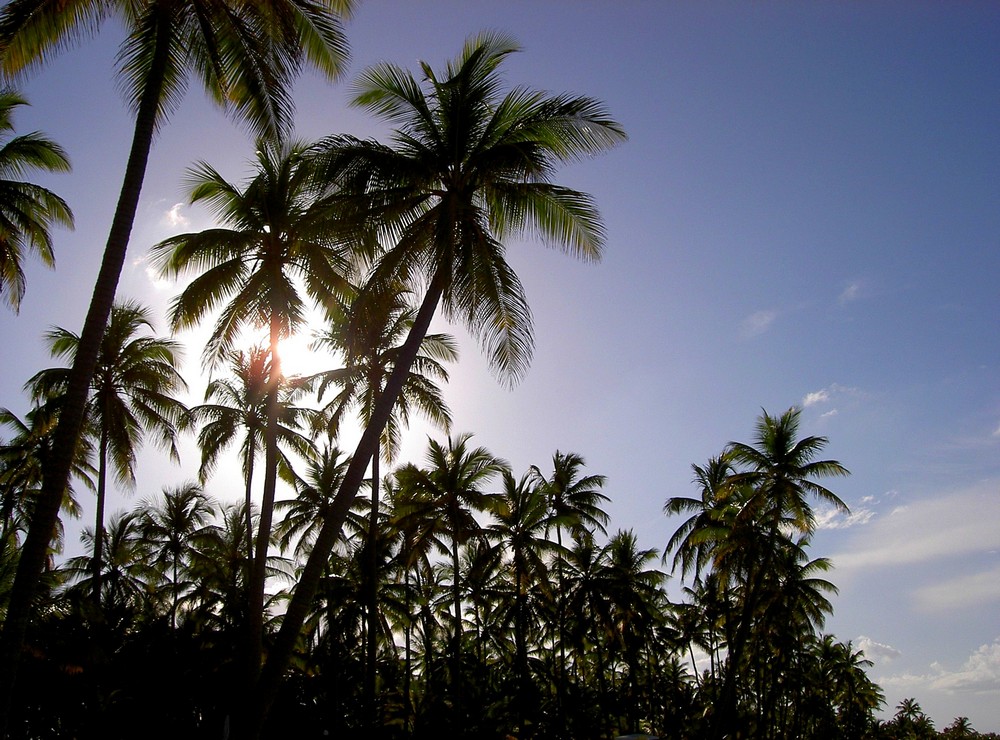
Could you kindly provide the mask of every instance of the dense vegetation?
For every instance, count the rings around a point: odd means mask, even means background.
[[[835,586],[824,578],[830,563],[809,553],[814,501],[847,508],[819,479],[847,474],[837,461],[818,459],[826,439],[799,436],[799,411],[761,415],[753,441],[731,444],[695,472],[695,496],[668,498],[664,513],[686,517],[660,553],[626,529],[609,530],[603,475],[589,473],[579,453],[557,450],[549,463],[518,471],[466,433],[452,433],[442,385],[457,354],[451,337],[427,332],[438,309],[476,335],[501,381],[513,382],[527,369],[532,349],[530,310],[504,252],[511,237],[531,235],[584,260],[600,259],[604,228],[590,196],[551,182],[560,164],[611,148],[626,135],[597,100],[503,88],[498,70],[518,45],[500,33],[478,36],[440,74],[425,65],[420,79],[389,63],[370,69],[357,81],[355,102],[395,127],[389,144],[337,135],[312,144],[291,139],[289,84],[305,62],[334,77],[346,52],[339,21],[352,2],[203,3],[195,0],[73,4],[15,0],[0,10],[0,60],[6,73],[20,73],[115,13],[127,29],[118,72],[136,118],[135,136],[95,295],[81,334],[57,327],[46,336],[59,366],[41,369],[25,383],[33,406],[23,417],[0,408],[4,434],[0,457],[0,731],[10,738],[436,736],[601,738],[641,730],[665,737],[892,738],[936,736],[920,706],[908,699],[889,723],[874,719],[884,700],[861,651],[822,632]],[[202,359],[214,372],[202,405],[184,407],[176,339],[155,336],[155,317],[139,303],[114,299],[154,131],[177,101],[189,73],[247,122],[256,139],[252,176],[244,183],[229,183],[207,162],[190,170],[190,200],[212,208],[218,227],[171,238],[152,248],[153,259],[165,276],[191,276],[167,316],[172,330],[215,322]],[[55,143],[34,134],[9,140],[0,152],[0,290],[15,311],[26,291],[21,263],[27,250],[52,263],[51,225],[73,223],[70,209],[52,192],[19,180],[26,169],[67,169],[68,159]],[[149,441],[176,458],[181,435],[195,435],[202,459],[188,482],[159,491],[135,475],[138,450]],[[332,367],[311,377],[289,377],[281,368],[280,341],[304,330],[312,307],[326,317],[314,334]],[[394,464],[401,435],[415,412],[443,427],[421,463]],[[61,517],[79,515],[81,487],[96,492],[96,512],[79,557],[63,558]],[[145,495],[130,511],[105,512],[111,480]],[[240,492],[212,491],[221,466],[239,470]],[[10,111],[25,101],[6,90],[0,96],[0,129],[11,133]],[[363,433],[353,454],[340,448],[347,421],[356,417]],[[667,598],[668,567],[684,587],[681,602]],[[978,737],[961,717],[942,735]]]

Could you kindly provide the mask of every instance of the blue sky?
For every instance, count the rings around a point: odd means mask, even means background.
[[[823,514],[812,555],[832,557],[840,593],[827,629],[865,649],[892,708],[904,696],[915,696],[941,728],[963,714],[981,731],[1000,730],[1000,380],[1000,136],[1000,6],[989,3],[720,3],[558,1],[489,3],[367,1],[347,26],[353,58],[344,81],[333,86],[307,75],[297,87],[298,134],[307,139],[344,131],[367,136],[385,135],[363,112],[346,108],[349,80],[368,64],[386,59],[415,69],[419,59],[438,67],[457,54],[466,37],[483,29],[507,30],[525,47],[506,67],[510,83],[600,97],[630,134],[626,146],[563,170],[561,181],[595,195],[607,223],[609,247],[601,265],[582,264],[532,243],[509,245],[534,313],[537,346],[530,374],[513,391],[500,388],[464,331],[462,359],[446,392],[459,431],[468,431],[521,472],[533,463],[545,469],[555,449],[583,454],[591,472],[608,475],[613,528],[633,528],[645,547],[661,548],[677,525],[660,512],[667,497],[693,493],[690,465],[705,462],[731,440],[750,441],[758,413],[802,406],[802,432],[829,437],[828,453],[853,473],[829,484],[852,508],[851,518]],[[79,331],[113,209],[132,128],[110,73],[118,38],[110,27],[97,40],[66,52],[22,87],[33,105],[17,114],[18,131],[42,129],[69,149],[74,173],[37,179],[63,195],[77,212],[77,230],[57,234],[57,271],[29,266],[27,294],[19,317],[0,310],[0,405],[24,411],[21,383],[48,361],[40,335],[53,324]],[[147,300],[161,315],[177,288],[151,279],[144,258],[148,246],[171,234],[210,226],[206,212],[183,205],[184,168],[203,158],[234,179],[245,176],[251,141],[193,88],[156,142],[119,295]],[[190,450],[181,469],[146,455],[138,497],[190,476],[197,462]],[[188,333],[192,401],[200,396],[198,334]],[[403,453],[419,461],[427,429],[417,427]],[[222,476],[208,487],[217,497],[237,497],[238,487]]]

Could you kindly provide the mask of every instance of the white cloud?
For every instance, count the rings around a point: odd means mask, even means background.
[[[923,674],[901,674],[878,678],[877,682],[884,686],[908,690],[924,688],[944,692],[948,694],[966,693],[979,694],[1000,694],[1000,638],[977,648],[958,670],[949,670],[940,664],[935,662],[929,666],[930,672]]]
[[[761,334],[767,331],[778,316],[777,310],[760,310],[745,319],[741,324],[741,335],[745,338],[750,338]]]
[[[833,383],[827,387],[806,394],[802,401],[802,407],[807,408],[818,405],[828,403],[838,397],[858,398],[863,395],[857,388],[842,385],[837,383]],[[838,409],[834,408],[822,414],[821,418],[834,416],[839,413]]]
[[[868,524],[876,515],[874,510],[867,508],[857,508],[846,514],[832,506],[824,506],[815,512],[816,529],[823,530],[845,529]]]
[[[828,389],[822,389],[822,390],[809,393],[805,396],[802,402],[803,407],[807,408],[816,404],[828,401],[830,397],[830,393]]]
[[[171,227],[185,227],[189,225],[191,221],[180,211],[184,207],[184,203],[175,203],[170,209],[165,212],[161,222]]]
[[[1000,438],[1000,425],[998,425],[998,427],[993,431],[992,436],[996,438]]]
[[[916,603],[922,608],[928,610],[948,610],[980,606],[1000,601],[1000,565],[994,569],[976,573],[962,575],[946,582],[918,589],[915,593]]]
[[[877,642],[869,637],[862,635],[853,641],[854,646],[863,651],[867,658],[873,660],[882,660],[889,662],[902,655],[901,651],[889,645]]]
[[[967,554],[990,552],[1000,547],[1000,531],[995,524],[1000,518],[1000,496],[994,481],[973,489],[955,492],[942,492],[935,496],[896,507],[889,516],[880,517],[853,540],[845,551],[832,557],[838,569],[884,567],[921,563]]]

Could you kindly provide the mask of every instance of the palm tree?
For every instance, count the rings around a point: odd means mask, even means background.
[[[328,327],[316,335],[313,346],[343,356],[344,368],[318,374],[320,398],[330,383],[339,385],[340,391],[329,405],[331,431],[338,428],[344,412],[352,406],[357,406],[361,423],[368,426],[377,401],[400,352],[400,345],[413,323],[415,312],[405,301],[406,292],[398,285],[394,290],[377,293],[363,290],[350,301],[334,300],[328,312]],[[425,336],[398,399],[384,428],[371,464],[371,502],[368,531],[368,583],[371,588],[366,595],[367,625],[367,644],[366,701],[371,710],[375,710],[375,645],[377,609],[374,577],[379,557],[375,543],[379,517],[380,460],[384,456],[390,463],[398,452],[402,432],[409,420],[413,407],[446,431],[450,429],[451,417],[436,381],[447,382],[448,374],[442,363],[457,360],[457,350],[453,338],[444,333]]]
[[[630,727],[636,726],[638,718],[635,713],[639,710],[639,656],[642,645],[646,642],[658,617],[657,608],[659,588],[666,578],[662,572],[648,567],[657,557],[655,549],[640,549],[633,531],[618,531],[604,548],[606,564],[600,574],[603,596],[607,601],[614,629],[613,648],[622,650],[628,670],[629,695],[626,704],[626,718]]]
[[[0,407],[0,425],[11,428],[14,435],[0,445],[0,540],[4,541],[16,531],[26,529],[32,507],[42,484],[43,474],[50,460],[54,433],[58,419],[59,398],[53,398],[32,407],[22,419],[8,409]],[[73,469],[73,478],[81,481],[87,487],[94,490],[93,477],[95,471],[91,464],[93,449],[89,439],[83,439],[78,448]],[[80,509],[70,485],[67,489],[62,508],[66,514],[75,518],[80,517]]]
[[[137,450],[150,434],[156,443],[168,451],[172,459],[179,460],[176,431],[185,421],[186,409],[172,394],[187,388],[178,371],[180,347],[174,340],[139,334],[144,329],[153,330],[151,314],[148,309],[133,301],[115,305],[102,341],[90,397],[85,408],[87,423],[86,434],[94,438],[97,446],[97,503],[92,565],[95,600],[101,589],[105,507],[109,466],[113,469],[119,482],[129,488],[135,485],[134,474]],[[38,373],[26,383],[37,400],[65,394],[71,374],[70,368],[51,368]],[[80,336],[58,326],[46,335],[52,354],[73,361],[80,348]]]
[[[172,459],[179,460],[176,431],[185,421],[187,410],[172,394],[187,388],[178,371],[180,347],[174,340],[139,334],[144,329],[153,330],[151,311],[132,301],[116,304],[111,313],[108,327],[102,339],[90,397],[86,405],[87,433],[96,437],[98,470],[92,580],[96,600],[101,590],[104,523],[108,468],[113,469],[119,482],[129,487],[134,486],[137,450],[148,436],[168,451]],[[28,383],[37,400],[67,389],[71,373],[70,368],[51,368],[36,374]],[[74,360],[81,348],[81,337],[65,329],[56,327],[46,335],[53,355]]]
[[[437,546],[441,527],[430,493],[420,488],[405,485],[407,465],[385,479],[382,486],[386,494],[389,505],[388,515],[391,529],[395,532],[399,542],[398,567],[402,570],[404,601],[404,685],[403,690],[406,714],[405,726],[408,732],[410,715],[413,709],[411,688],[412,638],[414,623],[412,603],[416,598],[420,583],[427,583],[428,579],[421,576],[433,571],[429,553]],[[414,578],[419,586],[412,586]],[[398,479],[401,472],[404,480]]]
[[[706,566],[712,561],[715,536],[720,524],[720,509],[730,505],[730,483],[735,472],[731,455],[724,453],[710,459],[705,466],[693,465],[694,479],[700,494],[698,498],[682,497],[670,497],[662,509],[667,516],[691,512],[691,516],[674,532],[664,549],[663,558],[665,563],[669,553],[674,553],[672,566],[674,571],[680,569],[682,578],[693,571],[696,583]]]
[[[34,251],[46,266],[53,267],[55,261],[49,228],[58,223],[72,229],[74,221],[72,212],[64,200],[49,190],[38,185],[19,180],[27,170],[40,170],[53,172],[70,171],[70,163],[64,149],[38,132],[9,138],[0,148],[0,294],[12,309],[17,312],[24,294],[25,280],[22,264],[26,250]],[[12,114],[16,107],[27,104],[26,100],[13,90],[0,88],[0,132],[6,134],[13,131]]]
[[[563,453],[557,450],[552,457],[553,474],[547,479],[537,466],[531,466],[530,473],[548,501],[551,518],[549,522],[555,529],[558,549],[555,567],[557,584],[556,599],[556,625],[560,659],[558,668],[560,676],[556,683],[557,723],[561,725],[563,720],[563,692],[566,685],[565,620],[565,588],[562,559],[563,546],[562,533],[564,526],[576,537],[585,531],[607,533],[604,526],[608,518],[601,505],[610,499],[600,492],[607,479],[601,475],[581,475],[585,464],[583,457],[575,453]]]
[[[810,436],[798,439],[798,432],[801,410],[793,407],[778,417],[772,417],[765,411],[757,418],[755,444],[731,442],[728,449],[734,463],[745,467],[746,472],[736,476],[734,480],[754,486],[758,506],[762,506],[775,528],[782,521],[788,521],[804,534],[810,534],[814,528],[814,517],[806,496],[813,495],[847,513],[847,505],[832,492],[812,479],[816,477],[847,476],[850,472],[837,461],[815,459],[829,441],[824,437]]]
[[[758,418],[755,444],[731,442],[721,456],[712,459],[705,468],[695,467],[695,481],[700,487],[700,499],[671,497],[664,508],[667,514],[693,512],[670,539],[665,552],[674,552],[674,567],[680,566],[683,574],[694,570],[697,582],[704,568],[710,564],[722,591],[723,621],[727,650],[725,670],[713,730],[716,737],[725,736],[738,720],[738,683],[746,679],[745,658],[753,652],[746,649],[755,628],[768,630],[768,623],[760,617],[761,611],[780,602],[782,576],[794,573],[802,557],[802,545],[791,540],[790,533],[797,531],[808,538],[815,526],[807,496],[814,495],[846,511],[846,506],[835,494],[814,481],[814,477],[848,475],[847,470],[834,460],[815,460],[828,441],[821,437],[798,438],[799,411],[793,407],[779,417],[772,417],[765,412]],[[823,601],[818,599],[809,618],[815,623],[824,610]],[[803,583],[817,592],[826,588],[809,577]],[[826,561],[819,560],[806,565],[811,571],[822,570]],[[757,708],[767,711],[762,701]]]
[[[142,505],[139,527],[146,546],[151,553],[153,563],[168,572],[172,594],[170,613],[170,625],[175,630],[177,625],[177,611],[182,585],[180,580],[182,565],[194,540],[205,531],[214,513],[213,505],[200,485],[191,482],[178,486],[164,489],[161,500],[146,499]]]
[[[85,406],[125,257],[155,131],[178,104],[191,73],[199,77],[212,99],[237,114],[257,135],[287,130],[291,119],[290,85],[305,62],[333,79],[339,73],[347,50],[339,19],[350,12],[353,0],[263,0],[251,3],[234,0],[149,0],[141,3],[101,0],[80,0],[69,6],[60,0],[10,0],[0,12],[0,70],[7,75],[23,74],[43,65],[54,52],[93,33],[103,20],[113,17],[124,25],[127,34],[118,57],[118,73],[128,104],[135,114],[134,134],[118,202],[67,391],[66,407],[60,419],[55,448],[55,460],[46,477],[42,496],[24,546],[0,648],[0,695],[9,698],[29,617],[31,592],[43,567],[46,550],[70,474],[75,447],[84,424]],[[0,731],[7,726],[6,698],[0,716]]]
[[[451,683],[457,693],[461,683],[462,590],[460,560],[461,547],[484,533],[475,513],[489,511],[497,507],[498,497],[482,490],[483,486],[506,468],[506,462],[492,455],[485,447],[470,447],[471,434],[462,434],[454,438],[449,436],[446,445],[431,439],[426,456],[426,469],[408,465],[396,472],[401,486],[422,492],[428,498],[428,505],[437,512],[446,544],[441,542],[442,552],[450,557],[451,573],[451,592],[453,628],[451,638]]]
[[[189,174],[191,202],[207,201],[224,226],[197,233],[180,234],[153,246],[152,255],[164,274],[176,276],[192,270],[204,269],[173,302],[171,319],[174,330],[194,326],[216,307],[223,306],[203,355],[211,367],[225,357],[246,328],[267,328],[269,369],[264,436],[264,478],[251,580],[248,667],[251,678],[259,668],[262,649],[265,566],[271,531],[277,478],[281,372],[279,344],[304,324],[308,305],[296,282],[301,280],[309,297],[320,303],[351,288],[344,277],[349,268],[337,235],[341,227],[335,211],[323,199],[315,178],[310,149],[302,143],[287,143],[274,139],[258,140],[254,177],[242,188],[229,182],[210,165],[200,162]]]
[[[530,715],[531,703],[531,683],[529,672],[527,639],[529,599],[533,590],[548,590],[548,557],[556,550],[546,535],[553,520],[548,499],[530,471],[518,480],[507,468],[502,473],[501,501],[494,514],[497,522],[490,527],[491,535],[498,540],[498,547],[505,551],[512,571],[513,626],[515,647],[514,667],[515,679],[518,690],[518,710],[521,726]]]
[[[65,567],[66,572],[85,596],[96,592],[103,619],[114,626],[129,624],[136,615],[153,607],[158,598],[155,586],[156,573],[150,562],[141,532],[138,512],[117,512],[111,517],[107,529],[106,537],[102,538],[101,569],[100,578],[96,578],[92,558],[81,556],[69,559]],[[86,527],[80,539],[94,547],[96,531]]]
[[[227,356],[231,377],[213,378],[206,387],[204,404],[191,408],[191,417],[199,426],[198,441],[201,452],[200,478],[203,484],[215,469],[224,451],[242,437],[239,454],[244,482],[244,505],[247,564],[253,561],[253,538],[251,522],[253,474],[256,460],[266,438],[268,385],[271,372],[269,351],[259,347],[253,347],[246,351],[234,350]],[[279,398],[278,421],[278,454],[282,468],[291,469],[285,450],[293,451],[308,459],[314,452],[312,441],[301,431],[314,423],[315,413],[309,408],[292,405],[301,388],[296,382],[285,380]]]
[[[337,136],[328,142],[329,164],[327,174],[352,200],[357,217],[377,228],[395,244],[376,264],[377,284],[392,285],[400,279],[424,277],[427,289],[409,335],[356,450],[336,502],[336,515],[326,523],[291,601],[261,683],[259,707],[266,713],[321,575],[322,565],[356,494],[439,302],[448,316],[460,317],[482,342],[494,366],[504,379],[513,380],[524,372],[532,350],[530,314],[520,283],[504,257],[506,239],[526,234],[540,234],[548,242],[585,259],[598,260],[603,246],[603,229],[593,201],[584,194],[550,182],[557,165],[606,149],[625,138],[623,131],[598,102],[586,97],[548,96],[522,88],[501,95],[500,64],[519,46],[503,34],[484,34],[469,41],[441,79],[425,63],[423,85],[408,72],[392,64],[377,65],[362,76],[355,101],[396,126],[395,147]]]

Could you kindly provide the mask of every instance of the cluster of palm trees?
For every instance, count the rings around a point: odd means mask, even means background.
[[[727,669],[723,644],[728,612],[699,589],[690,589],[687,602],[671,603],[656,549],[643,548],[629,530],[607,535],[603,476],[588,474],[580,454],[555,452],[547,469],[534,466],[518,477],[506,462],[461,433],[429,441],[423,464],[402,464],[380,482],[380,504],[374,511],[369,497],[359,497],[329,558],[274,708],[275,727],[285,734],[364,733],[395,737],[426,737],[448,732],[493,737],[606,737],[642,727],[668,737],[706,736],[712,732]],[[153,711],[170,735],[216,736],[243,686],[241,650],[250,603],[247,594],[254,554],[247,527],[259,524],[259,507],[215,502],[194,482],[143,499],[136,508],[111,516],[103,543],[100,580],[95,582],[93,554],[72,559],[49,574],[52,584],[35,627],[11,737],[56,737],[98,725],[112,737]],[[777,700],[790,727],[756,731],[754,737],[866,737],[876,729],[872,714],[881,701],[859,652],[815,631],[808,617],[798,617],[780,647],[794,656],[781,665],[782,678],[796,689]],[[330,442],[303,459],[289,453],[281,474],[296,494],[279,502],[266,563],[265,641],[269,640],[344,477],[350,459]],[[755,633],[745,651],[747,664],[759,665],[776,659]],[[809,590],[798,595],[803,615],[823,606]],[[38,687],[59,684],[73,690],[73,702]],[[94,529],[88,529],[84,541],[93,546]]]

